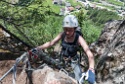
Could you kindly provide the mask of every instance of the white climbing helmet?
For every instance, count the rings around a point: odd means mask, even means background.
[[[73,15],[68,15],[64,18],[63,23],[63,28],[68,27],[75,27],[73,28],[78,27],[78,22],[77,18]]]

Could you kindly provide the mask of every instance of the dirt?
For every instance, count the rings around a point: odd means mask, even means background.
[[[15,62],[14,60],[2,60],[4,61],[0,61],[0,77],[1,77],[12,67]],[[12,72],[6,76],[1,82],[3,83],[1,84],[12,84]]]
[[[6,53],[10,51],[6,50],[0,49],[0,52],[4,52],[2,53],[6,52]]]

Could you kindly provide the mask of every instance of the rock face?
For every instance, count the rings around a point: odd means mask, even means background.
[[[9,31],[1,25],[0,26],[0,60],[10,60],[15,59],[26,51],[30,49],[32,47],[30,46],[26,43],[21,40],[16,36]]]
[[[63,72],[59,72],[55,71],[52,69],[46,66],[42,69],[38,69],[34,71],[33,70],[32,77],[32,83],[30,83],[30,84],[34,83],[32,84],[76,84],[76,81],[64,73]],[[27,77],[25,72],[22,72],[19,76],[17,82],[19,84],[25,84],[26,82],[26,77]]]
[[[97,81],[100,84],[125,84],[125,21],[118,21],[114,20],[116,21],[111,21],[106,23],[105,26],[105,27],[100,36],[97,42],[93,43],[90,47],[93,52],[95,57],[97,57],[96,71]]]
[[[42,67],[41,69],[37,69],[31,72],[30,72],[27,74],[25,70],[20,67],[17,67],[17,71],[16,82],[15,80],[16,84],[77,84],[77,81],[65,74],[64,72],[60,71],[54,70],[46,65],[47,66]],[[0,76],[1,78],[3,74],[7,72],[14,63],[14,61],[10,61],[10,60],[8,61],[1,61],[0,63],[1,63],[0,67],[2,67],[2,69],[0,71]],[[12,84],[13,76],[13,74],[11,73],[5,77],[1,82],[3,83],[1,84]]]

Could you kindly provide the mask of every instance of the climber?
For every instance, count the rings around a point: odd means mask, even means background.
[[[63,29],[64,31],[60,33],[51,41],[44,43],[44,44],[39,46],[35,48],[30,50],[30,53],[34,52],[33,53],[35,52],[33,51],[37,52],[41,51],[54,45],[61,40],[61,47],[62,45],[61,55],[66,59],[70,60],[71,64],[70,62],[72,68],[73,68],[75,76],[75,78],[78,82],[79,81],[82,75],[82,71],[79,63],[79,59],[77,53],[79,45],[80,46],[81,46],[88,57],[89,67],[87,71],[88,75],[88,79],[87,79],[90,84],[94,84],[95,80],[95,76],[94,63],[94,57],[87,44],[83,37],[84,36],[82,36],[76,32],[77,28],[79,27],[77,18],[73,15],[69,15],[65,16],[65,17],[63,21]],[[35,60],[38,57],[35,53],[34,58]]]

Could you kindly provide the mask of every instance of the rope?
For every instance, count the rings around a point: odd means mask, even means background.
[[[32,79],[32,73],[33,71],[31,69],[31,65],[29,60],[26,64],[27,64],[27,69],[25,69],[25,70],[27,74],[27,76],[29,80],[29,84],[33,84]]]
[[[5,73],[0,79],[1,82],[13,69],[13,65],[10,70]]]
[[[3,84],[1,80],[0,83],[1,84]]]
[[[13,84],[16,84],[15,80],[16,82],[16,75],[17,69],[17,65],[15,64],[13,68]]]

